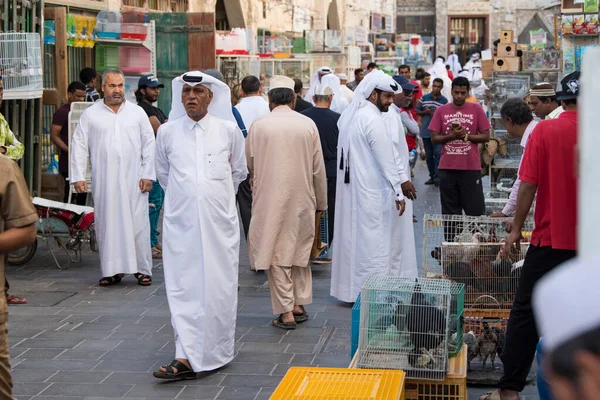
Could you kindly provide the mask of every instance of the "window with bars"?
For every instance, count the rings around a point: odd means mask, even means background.
[[[152,10],[160,11],[183,12],[187,12],[189,8],[189,0],[122,0],[124,6],[143,8],[146,8]]]
[[[409,33],[416,34],[427,33],[425,32],[431,33],[435,32],[435,16],[431,15],[432,16],[397,16],[397,22],[396,33]]]

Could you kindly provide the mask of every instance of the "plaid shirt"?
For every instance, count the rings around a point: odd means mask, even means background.
[[[0,115],[0,147],[4,147],[6,150],[5,156],[6,156],[16,161],[22,158],[24,153],[24,145],[17,140],[14,134],[11,130],[8,123],[5,119],[1,113]]]
[[[96,89],[92,87],[86,86],[85,101],[86,102],[95,102],[100,99],[100,96]]]

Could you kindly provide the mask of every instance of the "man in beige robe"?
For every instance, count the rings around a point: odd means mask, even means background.
[[[246,154],[253,195],[253,211],[248,238],[248,247],[251,265],[257,270],[267,270],[274,314],[281,314],[273,322],[274,326],[284,329],[296,329],[296,323],[305,322],[309,317],[303,306],[312,303],[312,278],[309,262],[311,249],[315,233],[315,212],[327,210],[327,189],[326,176],[318,129],[311,119],[293,111],[295,103],[294,80],[283,76],[272,76],[270,83],[269,98],[271,113],[257,119],[252,125],[246,140]]]

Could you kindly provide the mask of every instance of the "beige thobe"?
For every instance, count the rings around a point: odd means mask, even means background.
[[[284,106],[278,106],[269,114],[258,119],[252,124],[246,142],[246,152],[248,167],[252,181],[253,211],[248,238],[248,248],[251,265],[257,270],[266,270],[283,268],[287,271],[269,271],[274,313],[290,312],[290,305],[310,302],[310,276],[309,259],[315,233],[315,214],[317,210],[324,211],[327,207],[326,176],[318,129],[312,120]]]

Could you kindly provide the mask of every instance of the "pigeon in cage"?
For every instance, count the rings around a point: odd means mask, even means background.
[[[372,327],[372,329],[379,331],[386,331],[390,326],[395,326],[399,333],[405,330],[405,322],[406,308],[404,304],[399,301],[392,313],[384,315],[377,319]]]
[[[490,328],[486,321],[482,322],[483,329],[481,333],[479,334],[477,339],[478,343],[478,349],[479,355],[483,362],[483,367],[481,368],[485,370],[488,357],[491,361],[491,365],[493,370],[495,368],[494,364],[498,348],[498,337],[495,332],[495,331]]]
[[[416,283],[407,314],[407,328],[409,332],[410,339],[414,349],[408,357],[411,365],[415,366],[419,366],[419,360],[423,353],[423,350],[429,351],[438,347],[444,340],[446,332],[446,317],[443,311],[438,308],[427,301],[424,293],[422,293],[421,286],[416,279]]]
[[[463,334],[463,343],[467,345],[467,352],[468,370],[471,371],[471,364],[472,360],[478,357],[479,353],[479,348],[477,338],[471,330],[470,332]]]

